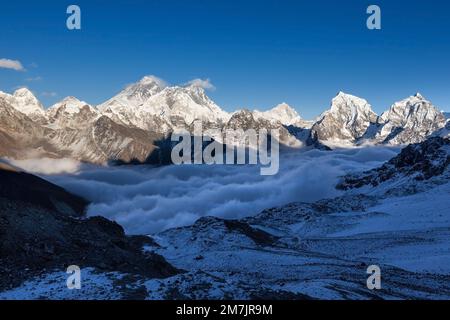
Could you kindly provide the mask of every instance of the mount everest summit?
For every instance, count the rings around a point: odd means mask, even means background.
[[[326,111],[315,121],[305,121],[289,104],[283,103],[266,112],[245,110],[229,113],[223,110],[207,96],[204,89],[194,84],[183,86],[167,86],[156,77],[146,76],[136,83],[130,85],[110,99],[97,106],[93,106],[74,97],[68,97],[45,110],[33,93],[24,87],[11,94],[0,92],[0,137],[2,141],[0,156],[14,158],[45,157],[58,158],[65,157],[93,163],[104,163],[108,161],[145,162],[161,149],[161,144],[174,132],[181,130],[192,131],[192,123],[196,120],[202,120],[204,129],[212,128],[223,129],[279,129],[281,144],[290,147],[325,145],[332,148],[368,144],[385,144],[398,145],[421,142],[427,137],[445,126],[446,116],[421,95],[417,94],[394,104],[380,116],[373,112],[371,106],[366,100],[341,92],[332,101],[330,109]],[[162,161],[157,156],[155,162]]]

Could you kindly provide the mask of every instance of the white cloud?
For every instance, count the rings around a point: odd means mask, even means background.
[[[166,88],[168,85],[168,83],[164,80],[156,76],[152,75],[147,75],[142,78],[141,78],[139,82],[142,83],[147,83],[154,82],[161,88]],[[123,88],[124,89],[130,88],[132,86],[137,85],[135,84],[137,83],[133,82],[125,85]]]
[[[0,68],[3,68],[10,69],[18,71],[25,71],[24,67],[23,66],[20,61],[2,58],[1,60],[0,58]]]
[[[189,85],[202,88],[206,90],[210,90],[213,91],[216,89],[214,85],[211,83],[210,79],[194,79],[190,81],[189,80],[188,85]]]
[[[129,234],[150,234],[169,228],[190,224],[200,217],[209,215],[226,218],[238,218],[256,214],[265,209],[297,201],[310,202],[339,195],[335,187],[340,175],[350,172],[370,169],[393,157],[398,150],[387,148],[367,148],[328,152],[316,150],[294,152],[281,155],[279,175],[271,176],[260,176],[258,166],[219,165],[213,166],[202,165],[168,166],[160,168],[141,166],[103,167],[83,166],[76,175],[59,175],[47,177],[53,182],[92,201],[88,211],[89,216],[102,215],[121,224]]]
[[[64,158],[60,159],[44,158],[34,159],[16,160],[10,159],[9,162],[13,165],[22,169],[28,172],[39,174],[46,174],[50,175],[52,174],[71,173],[75,173],[79,170],[80,166],[80,162],[70,159]]]
[[[164,80],[156,76],[152,75],[147,75],[141,80],[146,81],[152,81],[157,83],[159,87],[164,88],[168,86],[168,83]]]
[[[29,82],[40,81],[43,79],[42,77],[38,76],[34,77],[30,77],[25,79],[25,81]]]
[[[48,97],[56,97],[57,95],[57,93],[55,92],[49,92],[45,91],[41,93],[41,96]]]

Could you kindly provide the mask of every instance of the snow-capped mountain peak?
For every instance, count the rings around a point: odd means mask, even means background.
[[[419,93],[393,104],[388,111],[384,112],[381,116],[381,120],[384,124],[378,136],[386,142],[397,144],[410,143],[414,143],[422,141],[425,137],[437,130],[445,126],[445,117],[431,102],[427,100]]]
[[[0,98],[2,98],[10,105],[16,110],[23,114],[24,114],[33,120],[42,123],[45,121],[45,112],[42,105],[30,90],[26,88],[20,88],[12,94],[7,93],[0,91]]]
[[[144,129],[149,129],[149,123],[153,125],[154,124],[153,115],[148,115],[143,109],[143,105],[153,96],[161,92],[166,86],[164,82],[158,78],[150,75],[144,77],[137,82],[129,85],[115,96],[103,103],[97,106],[97,109],[104,115],[116,122],[127,125]]]
[[[424,100],[424,97],[418,92],[413,96],[416,97],[418,99]]]
[[[150,97],[162,91],[166,87],[165,83],[161,80],[154,76],[145,76],[139,81],[135,83],[129,85],[115,96],[97,107],[101,112],[119,113],[123,112],[122,108],[136,108],[143,105]]]
[[[288,104],[284,102],[283,102],[279,104],[278,105],[271,109],[271,111],[278,112],[282,113],[281,112],[294,114],[298,115],[296,111]]]
[[[35,120],[38,118],[42,118],[45,114],[43,106],[35,96],[29,89],[25,88],[21,88],[16,90],[10,98],[11,103],[15,109],[25,114],[31,118]]]
[[[388,111],[384,112],[380,117],[386,122],[398,122],[406,126],[410,119],[421,120],[427,119],[434,120],[438,116],[443,116],[441,112],[429,101],[424,98],[419,92],[415,95],[407,98],[393,104]]]
[[[32,99],[36,99],[34,95],[28,88],[24,87],[23,87],[16,90],[13,95],[17,98],[18,97],[24,97]]]
[[[145,76],[139,81],[126,87],[119,95],[119,96],[128,98],[129,102],[134,102],[135,105],[139,105],[146,101],[146,100],[166,87],[163,81],[153,76]]]
[[[344,111],[344,113],[351,111],[353,116],[357,113],[362,113],[367,115],[375,113],[371,110],[371,106],[366,100],[350,94],[345,93],[341,91],[333,98],[330,112],[340,112]]]
[[[48,109],[48,112],[51,113],[61,108],[64,108],[64,111],[69,114],[75,114],[79,112],[81,108],[85,106],[90,106],[85,102],[80,100],[72,96],[70,96],[65,98],[61,101],[55,104]]]
[[[147,85],[149,86],[156,85],[162,88],[166,87],[166,83],[162,80],[155,76],[151,75],[146,75],[148,76],[144,76],[138,83],[142,85]]]
[[[163,131],[166,133],[171,128],[185,127],[190,125],[195,119],[199,119],[210,122],[225,121],[229,119],[229,115],[213,102],[206,94],[204,89],[200,86],[191,84],[184,86],[166,86],[163,81],[153,76],[146,76],[136,83],[130,85],[113,98],[98,106],[98,110],[104,115],[110,118],[114,121],[139,128],[158,132]]]
[[[273,122],[279,122],[282,124],[287,126],[301,123],[303,121],[302,119],[295,109],[290,106],[286,103],[282,102],[284,103],[279,104],[273,108],[267,111],[262,112],[255,110],[253,115],[257,118],[261,118]]]
[[[319,119],[312,128],[312,140],[329,141],[328,145],[340,145],[353,143],[365,137],[370,128],[377,122],[378,116],[373,112],[370,104],[364,99],[340,91],[332,100],[331,106],[329,110],[323,113]]]
[[[57,103],[50,107],[47,111],[47,117],[50,124],[56,125],[60,127],[67,127],[74,128],[83,127],[87,123],[89,123],[97,119],[101,115],[98,111],[87,103],[83,101],[81,101],[75,97],[70,96],[65,98],[61,101]]]

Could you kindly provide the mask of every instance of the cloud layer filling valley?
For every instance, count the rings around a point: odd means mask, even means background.
[[[274,176],[260,176],[258,166],[240,166],[234,165],[222,166],[193,165],[160,167],[138,166],[106,167],[82,166],[78,174],[51,175],[46,178],[72,192],[84,197],[93,203],[88,207],[88,216],[101,215],[116,221],[124,227],[128,234],[153,234],[169,228],[182,226],[191,224],[200,217],[210,215],[232,219],[256,214],[265,209],[293,202],[312,202],[320,199],[338,196],[339,192],[334,188],[340,176],[349,172],[365,170],[378,166],[395,155],[398,150],[379,147],[370,147],[329,152],[316,150],[291,152],[280,156],[280,172]]]

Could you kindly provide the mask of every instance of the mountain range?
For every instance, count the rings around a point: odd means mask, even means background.
[[[314,121],[304,120],[289,104],[283,103],[268,111],[240,110],[230,113],[223,110],[207,96],[204,89],[194,84],[183,86],[166,86],[154,76],[146,76],[136,83],[130,85],[109,100],[97,106],[93,106],[74,97],[67,97],[46,110],[29,89],[21,88],[11,94],[0,92],[0,156],[13,158],[64,157],[92,163],[104,163],[110,161],[137,162],[162,162],[164,145],[171,133],[183,130],[192,131],[192,121],[202,120],[204,129],[215,128],[222,129],[253,128],[279,129],[280,143],[288,147],[317,146],[326,146],[330,148],[372,144],[400,145],[420,142],[437,130],[445,126],[447,116],[441,112],[419,93],[394,104],[380,116],[376,114],[366,100],[340,91],[332,101],[331,107]]]

